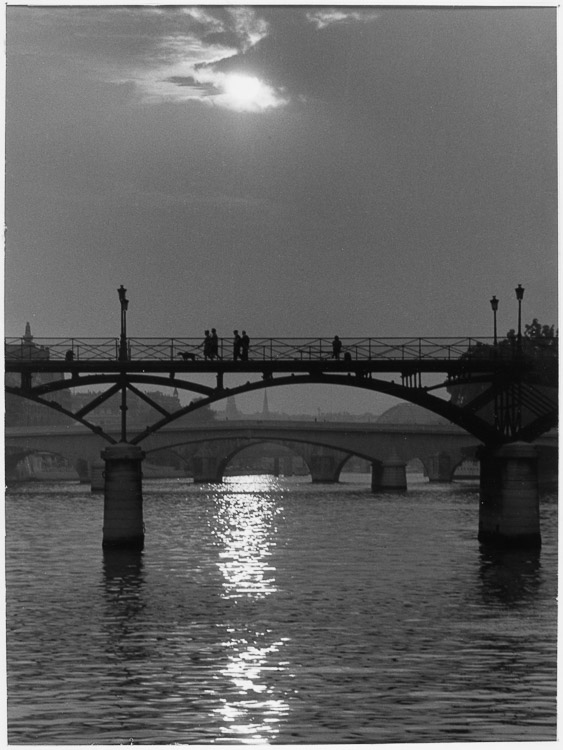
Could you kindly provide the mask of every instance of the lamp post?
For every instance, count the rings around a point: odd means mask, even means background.
[[[126,324],[126,316],[128,305],[128,301],[126,298],[126,290],[122,285],[117,289],[121,306],[121,328],[119,354],[119,361],[126,361],[128,358],[127,347]]]
[[[490,301],[491,307],[493,312],[494,326],[494,345],[497,346],[497,313],[499,301],[494,294]]]
[[[516,295],[518,302],[518,330],[517,335],[518,349],[521,350],[522,343],[521,320],[521,305],[524,294],[524,288],[519,283],[515,290]]]

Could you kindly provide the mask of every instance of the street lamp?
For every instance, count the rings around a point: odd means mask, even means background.
[[[499,301],[494,294],[490,301],[491,307],[493,312],[494,324],[494,345],[497,346],[497,313]]]
[[[519,283],[515,291],[518,302],[518,332],[517,334],[518,348],[521,349],[522,336],[521,327],[521,305],[524,294],[524,288]]]
[[[127,347],[126,324],[126,314],[128,306],[128,301],[126,298],[126,290],[122,285],[117,289],[121,306],[121,332],[120,337],[119,360],[124,361],[128,360]]]

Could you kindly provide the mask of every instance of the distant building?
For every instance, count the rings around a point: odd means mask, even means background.
[[[121,425],[121,394],[115,394],[89,413],[88,419],[105,429],[119,429]],[[127,398],[127,424],[131,427],[141,428],[153,422],[155,418],[156,412],[154,408],[134,394],[128,393]],[[147,396],[169,412],[176,412],[181,406],[176,389],[172,396],[156,392],[147,392]],[[95,399],[100,392],[87,391],[73,394],[72,399],[73,409],[77,411]]]
[[[264,419],[268,419],[270,418],[270,414],[267,394],[267,390],[264,390],[264,395],[262,413],[262,418]]]
[[[400,403],[387,410],[377,418],[377,423],[398,424],[450,424],[449,420],[422,407],[415,404],[405,403]]]
[[[225,418],[231,420],[235,420],[239,418],[239,412],[236,406],[235,400],[234,396],[229,396],[226,401],[225,414]]]
[[[69,424],[70,418],[49,407],[44,406],[28,399],[6,393],[5,408],[5,426],[39,426]],[[29,321],[27,322],[24,335],[19,343],[10,343],[5,346],[5,359],[49,360],[50,356],[49,348],[34,343]],[[37,385],[59,380],[63,377],[63,373],[33,373],[33,383]],[[69,389],[55,393],[51,398],[57,401],[63,408],[70,408],[71,396]],[[17,373],[5,373],[5,385],[19,387],[21,383],[21,375]]]
[[[158,412],[151,405],[134,394],[128,392],[127,399],[127,423],[130,428],[141,429],[153,423],[156,418],[161,418],[162,414]],[[105,429],[120,429],[121,423],[121,398],[120,394],[115,394],[89,413],[89,420]],[[171,394],[166,394],[159,391],[143,391],[147,397],[171,414],[175,413],[182,408],[177,389]],[[177,419],[176,424],[210,421],[214,420],[214,414],[208,406],[204,406],[184,416]],[[72,399],[73,409],[78,410],[85,406],[98,396],[100,392],[87,391],[73,394]]]
[[[20,426],[43,426],[68,425],[73,423],[73,419],[51,408],[21,397],[6,393],[6,408],[5,423],[7,427]],[[33,359],[49,360],[50,354],[48,347],[39,346],[34,342],[29,322],[20,341],[6,345],[5,353],[6,359]],[[121,425],[121,396],[116,394],[89,413],[88,420],[106,429],[119,429]],[[132,427],[142,428],[154,422],[158,412],[149,404],[132,393],[127,394],[127,423]],[[69,411],[76,412],[97,397],[103,391],[80,391],[67,388],[48,396],[49,400],[54,400]],[[157,391],[147,392],[147,396],[160,406],[170,413],[177,412],[182,406],[176,388],[172,394],[165,394]],[[41,384],[64,379],[64,373],[33,373],[33,384]],[[213,420],[214,416],[209,407],[203,407],[182,418],[191,421]],[[6,373],[5,379],[6,385],[20,386],[22,376],[17,373]]]

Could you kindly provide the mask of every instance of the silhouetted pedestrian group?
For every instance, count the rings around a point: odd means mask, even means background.
[[[248,361],[248,356],[250,340],[245,330],[242,331],[242,335],[239,335],[238,330],[234,330],[233,333],[234,337],[233,342],[233,359],[235,360]]]
[[[242,330],[242,335],[239,334],[238,330],[233,330],[234,337],[233,342],[233,360],[247,361],[249,352],[250,342],[249,336],[247,335],[246,331]],[[215,328],[205,331],[205,337],[202,345],[203,349],[204,359],[207,360],[221,359],[222,358],[219,354],[219,342],[217,333]]]
[[[212,327],[211,332],[205,329],[204,335],[203,348],[204,360],[211,360],[219,358],[219,350],[218,337],[216,329]]]
[[[223,359],[219,352],[219,339],[216,329],[212,327],[211,331],[205,329],[205,337],[202,345],[204,358],[206,360]],[[244,329],[240,335],[236,328],[233,332],[233,360],[248,361],[250,341],[246,331]],[[340,360],[342,349],[342,342],[337,334],[335,335],[332,344],[332,357],[337,360]],[[344,361],[350,361],[352,356],[347,352],[344,356]]]

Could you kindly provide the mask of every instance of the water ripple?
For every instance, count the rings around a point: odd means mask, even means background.
[[[9,493],[6,500],[6,563],[9,743],[20,744],[164,744],[365,743],[554,740],[556,716],[557,505],[553,496],[541,500],[543,546],[540,553],[490,554],[476,544],[478,501],[476,488],[413,486],[406,495],[372,495],[367,480],[323,487],[297,481],[264,477],[232,479],[222,485],[151,483],[145,491],[146,546],[144,552],[101,551],[103,500],[78,485],[42,486]]]

